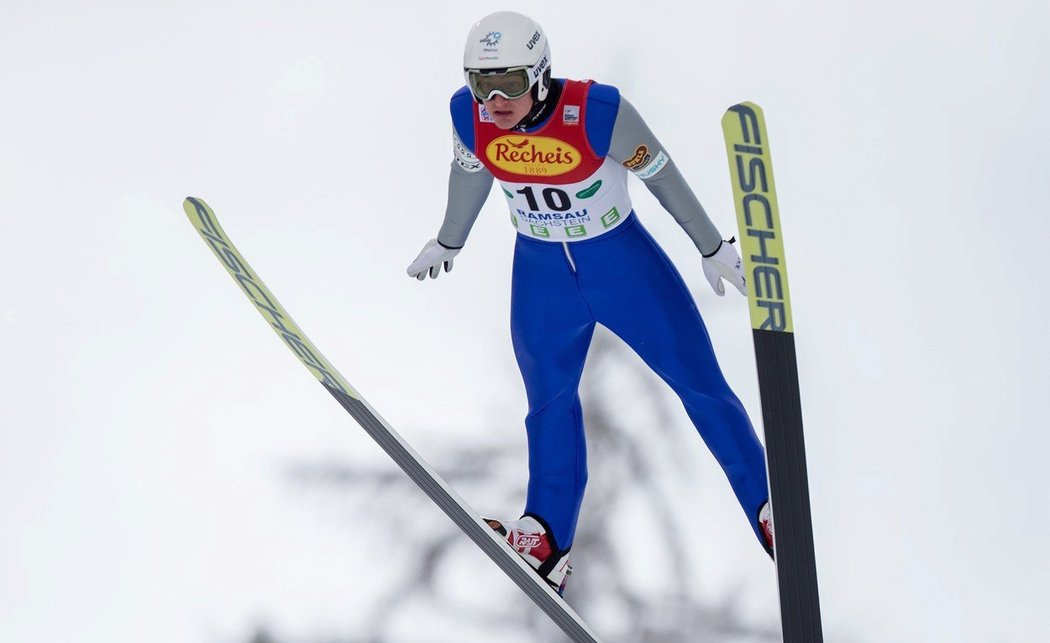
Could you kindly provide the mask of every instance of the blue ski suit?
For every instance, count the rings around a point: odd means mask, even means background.
[[[514,351],[525,384],[529,408],[525,423],[528,438],[529,478],[525,513],[539,517],[549,528],[559,549],[566,550],[572,545],[587,478],[585,434],[578,387],[595,324],[602,324],[629,345],[680,397],[692,422],[724,471],[759,540],[758,511],[769,498],[764,451],[742,405],[722,375],[700,312],[677,270],[634,213],[626,188],[628,170],[646,181],[667,168],[671,159],[651,141],[633,148],[626,158],[609,157],[618,112],[625,103],[615,88],[590,82],[556,80],[560,93],[539,125],[512,131],[498,129],[465,87],[453,96],[451,106],[459,171],[491,173],[501,183],[511,209],[511,222],[518,232],[513,261],[511,324]],[[445,226],[442,233],[455,245]]]

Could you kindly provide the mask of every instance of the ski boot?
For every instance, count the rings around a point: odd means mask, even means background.
[[[572,572],[568,550],[561,551],[557,549],[553,539],[543,524],[533,516],[527,515],[518,520],[512,521],[501,521],[485,518],[485,522],[498,533],[505,538],[510,545],[540,576],[559,596],[563,594],[568,577]]]
[[[775,559],[774,552],[774,531],[773,518],[769,502],[767,500],[760,509],[758,517],[759,530],[763,537],[764,541],[764,545],[769,555]]]

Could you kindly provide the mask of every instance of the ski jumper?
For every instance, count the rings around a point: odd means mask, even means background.
[[[527,131],[499,130],[465,87],[450,102],[458,142],[499,180],[510,207],[510,222],[518,231],[513,260],[511,323],[513,347],[526,389],[529,409],[525,422],[528,437],[529,479],[525,512],[546,522],[559,550],[571,548],[587,479],[584,425],[578,388],[595,323],[602,324],[628,344],[680,397],[692,422],[723,469],[760,542],[756,515],[768,496],[764,453],[745,410],[721,374],[702,318],[681,276],[635,215],[627,190],[628,162],[622,164],[607,156],[620,98],[616,88],[587,81],[558,80],[563,84],[560,99],[545,122]]]

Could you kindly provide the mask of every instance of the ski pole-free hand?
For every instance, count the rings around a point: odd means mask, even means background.
[[[725,288],[722,282],[723,278],[737,288],[743,296],[747,296],[746,282],[741,259],[734,245],[735,237],[721,243],[719,247],[713,254],[703,256],[702,265],[705,276],[718,296],[724,296]]]
[[[436,239],[429,240],[417,257],[407,269],[408,275],[421,281],[425,280],[428,274],[432,278],[436,279],[439,275],[443,266],[445,273],[452,270],[454,257],[459,253],[461,248],[450,248],[443,245]]]

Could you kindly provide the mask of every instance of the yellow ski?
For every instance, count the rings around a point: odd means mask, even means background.
[[[822,636],[797,365],[785,253],[766,127],[762,110],[754,103],[747,102],[731,106],[722,119],[736,208],[745,275],[749,283],[748,292],[759,383],[774,525],[775,552],[784,643],[821,643]]]
[[[189,196],[184,203],[184,210],[197,231],[241,289],[275,332],[325,388],[399,466],[449,517],[476,544],[574,641],[586,643],[599,643],[598,637],[572,609],[496,532],[480,519],[479,515],[392,429],[326,359],[299,328],[243,257],[223,230],[211,208],[200,199]]]

